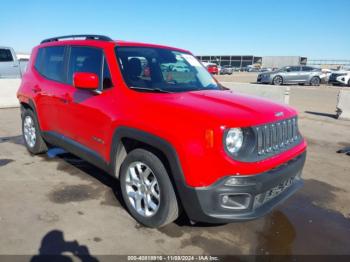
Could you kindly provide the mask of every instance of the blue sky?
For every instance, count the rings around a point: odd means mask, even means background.
[[[174,0],[170,1],[146,0],[142,1],[134,0],[126,0],[122,1],[114,0],[79,0],[71,1],[67,0],[49,1],[20,0],[12,1],[1,1],[0,22],[0,45],[12,46],[17,51],[29,51],[44,38],[61,35],[85,33],[105,34],[115,39],[129,40],[170,45],[187,49],[198,55],[203,54],[235,54],[239,55],[250,54],[258,56],[271,55],[299,55],[311,58],[350,59],[350,35],[349,31],[350,19],[350,0],[344,0],[287,0],[252,0],[248,1],[224,0],[216,1],[198,0]]]

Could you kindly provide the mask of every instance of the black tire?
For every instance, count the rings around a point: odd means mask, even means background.
[[[28,151],[34,155],[43,153],[47,152],[48,148],[47,145],[42,137],[39,125],[37,119],[37,118],[33,111],[29,109],[25,109],[22,115],[22,136],[23,134],[24,143]],[[25,133],[25,122],[27,118],[30,118],[33,122],[34,131],[36,139],[34,144],[29,144],[26,138]]]
[[[321,81],[321,79],[319,77],[315,76],[311,78],[310,83],[311,86],[319,86]]]
[[[283,84],[283,80],[282,76],[277,75],[277,76],[274,77],[272,81],[272,84],[275,85],[282,85]]]
[[[161,160],[154,154],[149,151],[142,149],[135,149],[129,153],[123,162],[120,169],[120,176],[119,176],[122,195],[126,206],[129,212],[134,218],[138,222],[143,225],[154,228],[162,227],[172,222],[178,218],[179,214],[179,206],[175,192],[167,171]],[[133,206],[127,192],[127,179],[129,168],[136,162],[140,162],[148,166],[156,178],[158,183],[159,195],[159,206],[157,211],[151,216],[146,216],[139,214]],[[145,201],[143,200],[145,206]]]
[[[348,81],[348,85],[347,83],[348,87],[350,87],[350,78]]]

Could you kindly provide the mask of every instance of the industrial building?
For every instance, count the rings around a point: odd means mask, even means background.
[[[280,68],[286,66],[291,66],[306,65],[307,63],[307,59],[306,57],[294,56],[264,56],[262,59],[262,67],[276,68]]]
[[[295,65],[307,65],[307,58],[299,56],[265,56],[241,55],[203,55],[201,56],[197,56],[198,59],[203,62],[211,62],[216,64],[222,66],[228,65],[237,68],[245,68],[250,66],[263,67],[279,68],[284,66]]]
[[[203,62],[209,62],[214,63],[221,66],[229,65],[235,68],[243,68],[257,64],[257,65],[261,65],[262,63],[262,57],[255,56],[249,55],[214,55],[216,56],[210,55],[205,55],[201,56],[197,56],[198,59]]]

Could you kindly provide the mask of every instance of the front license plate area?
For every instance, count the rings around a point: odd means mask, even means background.
[[[254,204],[253,208],[255,209],[266,203],[270,201],[278,196],[286,190],[291,186],[293,185],[295,178],[296,177],[291,177],[281,182],[281,183],[274,187],[262,193],[255,196]]]

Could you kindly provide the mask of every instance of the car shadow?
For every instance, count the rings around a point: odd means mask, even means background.
[[[47,153],[47,158],[52,159],[58,158],[62,160],[66,163],[78,169],[84,173],[81,175],[87,175],[95,179],[112,190],[114,195],[116,199],[126,211],[127,209],[121,193],[119,180],[86,161],[72,154],[67,152],[60,148],[56,147],[51,149]],[[212,227],[224,225],[225,224],[217,224],[198,222],[191,221],[185,213],[186,212],[182,212],[178,219],[173,222],[180,227]]]
[[[123,201],[119,180],[113,177],[109,174],[101,169],[80,158],[79,157],[67,152],[60,148],[56,147],[49,150],[46,155],[45,158],[49,159],[53,159],[58,158],[64,161],[64,163],[77,169],[82,172],[81,176],[87,175],[97,181],[110,188],[115,198],[115,201],[118,201],[122,207],[126,208],[125,202]],[[69,168],[64,168],[64,171],[69,172]]]
[[[58,230],[52,230],[45,235],[42,239],[38,254],[33,256],[30,261],[33,262],[42,262],[46,261],[63,262],[71,262],[75,261],[90,262],[95,262],[100,261],[91,255],[89,250],[87,246],[79,244],[79,242],[75,240],[73,241],[67,241],[64,239],[64,235],[62,231]]]

